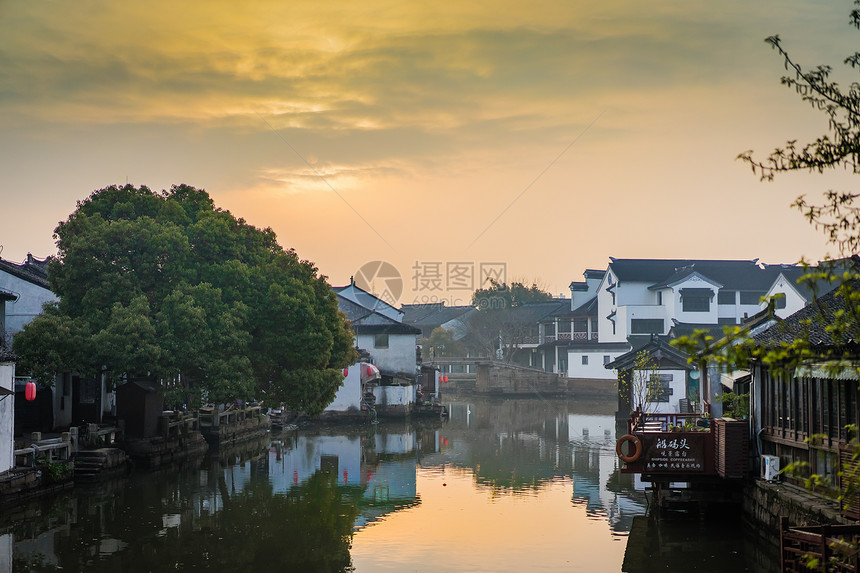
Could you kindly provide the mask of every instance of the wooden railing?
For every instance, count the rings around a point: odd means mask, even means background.
[[[702,418],[701,414],[697,413],[686,414],[676,413],[647,413],[637,410],[632,413],[628,423],[628,433],[641,432],[667,432],[673,427],[679,427],[687,425],[697,425],[701,427],[707,427],[707,423],[701,422]]]
[[[834,525],[789,527],[787,517],[780,517],[781,571],[790,573],[815,571],[831,573],[858,572],[858,544],[860,544],[860,525]],[[815,567],[808,566],[813,563],[817,563]]]

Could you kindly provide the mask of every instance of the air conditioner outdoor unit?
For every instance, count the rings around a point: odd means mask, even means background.
[[[762,455],[761,458],[761,468],[760,473],[761,479],[770,482],[777,480],[779,475],[780,467],[780,460],[778,456]]]

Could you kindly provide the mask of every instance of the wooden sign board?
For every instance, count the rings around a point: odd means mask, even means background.
[[[651,474],[662,473],[672,474],[685,473],[701,473],[705,471],[706,465],[705,453],[706,439],[706,432],[673,432],[648,435],[640,435],[643,442],[643,473]]]

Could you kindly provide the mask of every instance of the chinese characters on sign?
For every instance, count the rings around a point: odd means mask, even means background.
[[[703,472],[705,468],[704,449],[704,435],[687,434],[681,437],[654,436],[646,446],[644,461],[644,473],[688,473]]]

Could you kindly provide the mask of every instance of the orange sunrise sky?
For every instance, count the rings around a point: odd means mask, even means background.
[[[29,251],[40,258],[55,253],[52,229],[95,189],[127,182],[160,190],[180,182],[207,189],[217,204],[257,226],[274,228],[282,245],[315,262],[333,284],[343,284],[367,261],[390,261],[406,282],[400,303],[418,298],[412,279],[415,263],[505,263],[508,278],[535,279],[558,295],[587,268],[605,268],[609,258],[757,258],[770,263],[822,258],[829,250],[822,236],[789,206],[797,195],[855,188],[851,174],[794,174],[763,184],[735,156],[751,148],[762,156],[788,139],[808,140],[826,132],[826,119],[780,83],[782,60],[762,39],[778,33],[791,54],[806,67],[831,63],[843,85],[857,78],[840,63],[857,48],[860,33],[849,26],[850,0],[675,1],[401,2],[218,1],[144,2],[0,0],[0,196],[4,215],[0,241],[2,258],[20,263]],[[469,302],[468,291],[433,293],[453,304]]]

